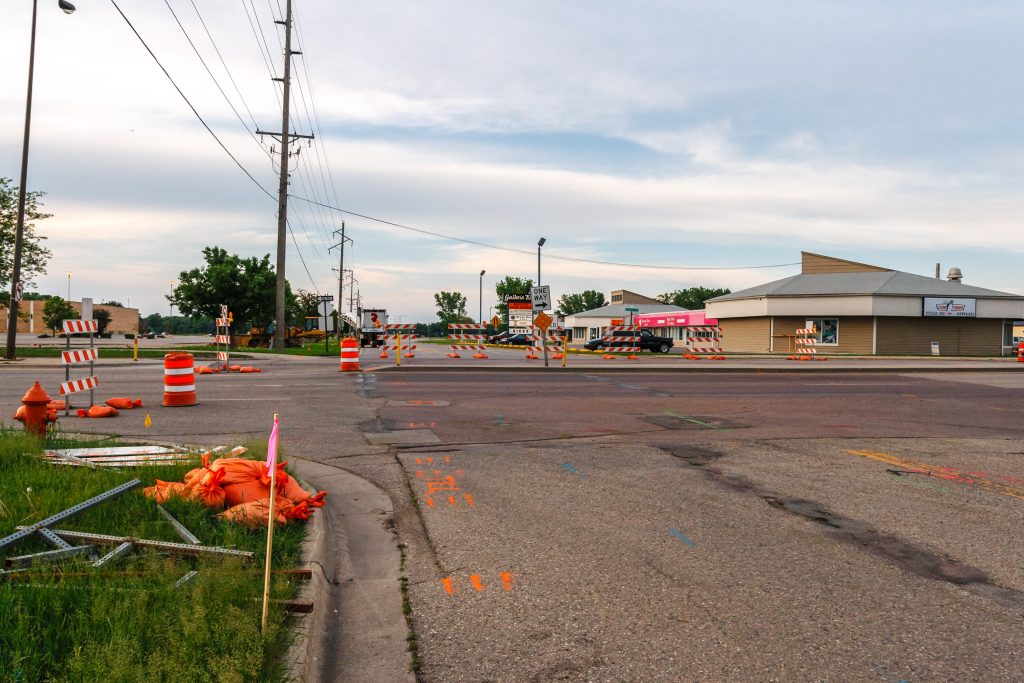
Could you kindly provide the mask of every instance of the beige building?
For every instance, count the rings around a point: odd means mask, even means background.
[[[708,318],[718,318],[724,352],[792,353],[797,329],[813,328],[818,353],[898,355],[931,355],[937,346],[939,355],[1003,355],[1012,352],[1014,321],[1024,319],[1024,296],[963,284],[959,269],[951,269],[948,281],[806,252],[802,252],[802,274],[708,300],[705,308]]]
[[[17,333],[36,334],[50,333],[43,321],[43,309],[47,300],[26,300],[19,303],[19,310],[20,316],[17,328]],[[106,331],[117,334],[131,333],[137,335],[139,323],[139,309],[105,305],[93,304],[94,311],[101,308],[111,312],[111,320]],[[0,332],[5,333],[7,329],[8,315],[7,307],[0,305]],[[81,302],[70,301],[71,306],[81,315]]]

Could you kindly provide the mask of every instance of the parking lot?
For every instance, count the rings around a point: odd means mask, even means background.
[[[1019,532],[1024,514],[1024,371],[974,360],[959,366],[853,360],[804,363],[729,360],[713,366],[731,371],[693,371],[713,364],[647,354],[638,361],[570,357],[576,369],[522,372],[521,352],[496,351],[487,370],[451,372],[453,366],[487,361],[445,359],[445,347],[424,347],[400,369],[364,350],[362,373],[338,373],[335,359],[258,358],[263,374],[197,377],[201,405],[191,408],[160,408],[161,368],[156,362],[118,363],[102,369],[102,395],[142,395],[154,424],[146,430],[141,412],[108,421],[70,420],[73,428],[209,443],[265,437],[272,413],[279,412],[286,454],[363,477],[385,494],[392,509],[379,522],[402,542],[422,681],[950,680],[1017,681],[1024,675],[1024,551]],[[34,373],[64,374],[57,368],[17,366],[0,369],[4,411],[10,413]],[[340,642],[325,657],[322,680],[359,680],[360,654]],[[348,555],[329,567],[340,586],[364,580]],[[404,657],[405,643],[379,639],[366,646],[374,657]],[[344,479],[312,469],[324,489]],[[358,549],[351,539],[338,555]]]

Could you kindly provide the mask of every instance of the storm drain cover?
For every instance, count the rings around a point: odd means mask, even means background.
[[[643,420],[666,429],[677,430],[701,430],[706,429],[719,430],[749,428],[749,425],[732,420],[711,416],[687,416],[675,414],[662,414],[642,417]]]

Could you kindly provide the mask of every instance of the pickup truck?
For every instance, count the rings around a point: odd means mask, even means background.
[[[643,350],[649,350],[653,352],[668,353],[674,344],[673,340],[669,337],[654,336],[648,329],[642,329],[639,333],[639,347]],[[605,348],[605,343],[604,338],[599,337],[590,340],[584,344],[585,349],[596,350]],[[609,345],[608,350],[615,350],[615,345]]]

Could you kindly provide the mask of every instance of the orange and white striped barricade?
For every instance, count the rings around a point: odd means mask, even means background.
[[[719,326],[691,326],[687,328],[686,352],[683,357],[692,360],[699,360],[705,356],[700,355],[704,353],[709,360],[725,360],[725,356],[721,355],[721,332]]]
[[[553,352],[552,360],[563,360],[566,353],[567,340],[564,328],[549,328],[546,333],[548,349]]]
[[[344,372],[356,372],[360,371],[359,360],[359,345],[356,339],[350,336],[342,340],[341,346],[339,371]]]
[[[416,349],[415,338],[415,325],[411,323],[384,324],[384,342],[381,348],[380,358],[385,359],[389,357],[389,351],[395,350],[396,365],[400,367],[402,358],[410,359],[415,357],[412,351]]]
[[[164,356],[164,383],[163,406],[170,407],[192,406],[198,404],[195,386],[195,375],[194,358],[191,353],[173,352]]]
[[[458,351],[475,351],[472,358],[485,359],[489,357],[485,354],[487,337],[486,332],[486,324],[480,323],[464,323],[460,324],[449,324],[450,352],[446,355],[451,358],[460,358]]]
[[[65,404],[65,416],[69,416],[72,405],[71,394],[86,390],[89,390],[89,406],[94,405],[94,390],[100,381],[94,372],[94,363],[98,356],[98,351],[95,347],[94,336],[98,331],[98,322],[94,320],[62,320],[62,330],[66,336],[66,350],[61,353],[61,364],[65,366],[65,381],[60,386],[60,394],[66,395]],[[89,348],[76,350],[71,349],[71,335],[78,333],[87,333],[89,337]],[[89,377],[72,380],[70,374],[72,365],[88,363]]]
[[[533,333],[527,335],[528,339],[525,348],[526,351],[525,360],[536,360],[540,358],[539,354],[544,350],[541,344],[541,335],[544,333],[537,328],[533,327]]]
[[[800,360],[805,361],[812,360],[817,351],[814,345],[817,343],[816,336],[816,330],[813,328],[803,328],[795,330],[795,336],[794,340],[796,355],[787,357],[790,360]]]
[[[605,359],[615,359],[610,353],[629,353],[628,359],[634,360],[638,358],[636,354],[640,352],[640,327],[636,325],[616,325],[608,328],[608,332],[604,337]]]
[[[1024,362],[1024,341],[1019,344],[1018,350],[1017,361],[1020,362]]]
[[[227,307],[221,304],[221,316],[215,319],[216,328],[215,331],[215,344],[217,360],[215,364],[217,370],[227,371],[229,366],[230,350],[230,327],[232,320],[227,314]]]

